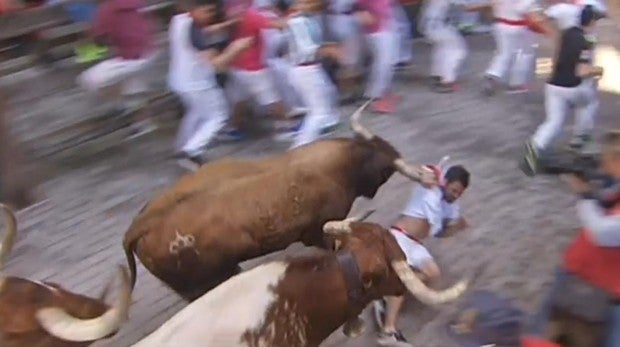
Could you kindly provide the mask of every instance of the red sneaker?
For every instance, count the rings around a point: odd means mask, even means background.
[[[400,103],[403,101],[403,97],[397,94],[393,93],[389,93],[384,97],[389,100],[391,101],[389,102],[396,103]]]
[[[386,114],[389,113],[393,113],[396,111],[394,106],[392,100],[390,100],[386,97],[383,98],[379,99],[378,99],[372,102],[372,108],[373,112]]]

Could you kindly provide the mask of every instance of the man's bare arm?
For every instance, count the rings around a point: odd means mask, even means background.
[[[441,238],[450,237],[465,229],[469,226],[467,222],[464,217],[459,217],[458,219],[448,222],[447,224],[442,231],[442,232],[437,235],[437,237]]]

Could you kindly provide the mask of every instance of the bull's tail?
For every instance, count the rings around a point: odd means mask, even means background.
[[[123,242],[123,246],[127,261],[130,274],[130,287],[133,292],[135,286],[137,274],[137,266],[134,253],[136,244],[139,238],[134,235],[133,230],[130,230],[125,236]]]
[[[123,246],[127,261],[130,274],[130,287],[133,292],[137,278],[137,266],[135,258],[135,252],[136,244],[140,238],[146,234],[151,229],[147,227],[138,227],[138,225],[146,223],[145,217],[143,213],[149,205],[147,202],[139,211],[124,237]]]

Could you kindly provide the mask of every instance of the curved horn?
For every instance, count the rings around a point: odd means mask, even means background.
[[[370,209],[360,215],[348,218],[341,221],[331,221],[326,223],[323,227],[323,231],[328,234],[336,234],[349,233],[351,232],[350,223],[363,221],[376,211],[375,209]]]
[[[0,288],[4,280],[2,273],[3,268],[6,261],[8,257],[14,243],[15,238],[17,231],[17,221],[14,213],[12,209],[4,204],[0,204],[0,208],[4,213],[6,219],[7,227],[7,232],[1,244],[0,242]]]
[[[371,100],[368,100],[352,114],[351,119],[351,126],[354,132],[362,137],[367,140],[370,140],[374,138],[373,134],[361,124],[359,120],[363,111],[364,111],[371,102]]]
[[[424,303],[433,305],[455,300],[464,293],[468,286],[468,281],[461,280],[450,288],[440,291],[433,290],[425,285],[417,276],[409,266],[408,262],[402,260],[392,262],[392,267],[401,281],[414,296]]]
[[[414,181],[428,184],[432,184],[436,183],[437,179],[433,171],[423,166],[418,167],[407,164],[402,158],[399,158],[394,161],[394,165],[397,171],[406,177]]]
[[[83,320],[71,316],[61,308],[53,307],[41,309],[36,312],[36,317],[38,321],[45,330],[52,335],[63,340],[77,342],[95,341],[106,337],[116,332],[122,323],[126,320],[131,300],[131,291],[128,272],[125,266],[119,266],[119,271],[122,281],[121,290],[117,306],[111,308],[101,316],[96,318]]]

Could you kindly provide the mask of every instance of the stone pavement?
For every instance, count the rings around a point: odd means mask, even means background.
[[[405,99],[397,114],[387,116],[367,115],[362,122],[396,146],[410,163],[432,163],[449,154],[453,163],[463,163],[472,173],[472,186],[462,199],[463,210],[473,227],[453,239],[428,241],[429,247],[443,269],[447,284],[478,267],[485,269],[473,287],[497,290],[514,299],[528,311],[537,305],[542,290],[549,285],[552,270],[557,263],[559,253],[575,233],[574,199],[555,178],[527,178],[515,168],[523,143],[543,118],[542,79],[537,82],[532,93],[524,95],[498,95],[488,100],[479,95],[480,76],[490,58],[493,43],[489,35],[467,38],[470,50],[460,91],[452,95],[439,95],[430,92],[423,79],[428,67],[429,47],[420,42],[416,44],[416,66],[413,72],[400,74],[396,89]],[[91,160],[57,168],[37,190],[49,200],[18,213],[20,233],[6,271],[13,275],[59,283],[71,290],[91,296],[98,295],[118,264],[125,264],[121,240],[133,217],[148,199],[178,178],[181,172],[168,157],[173,137],[171,131],[163,131],[140,141],[122,145]],[[139,274],[129,321],[115,338],[95,345],[125,347],[149,333],[184,306],[179,298],[139,265]],[[425,307],[410,300],[400,323],[404,333],[418,346],[445,347],[454,345],[445,336],[445,323],[454,309],[454,304],[435,308]],[[83,100],[80,92],[74,89],[69,93],[57,90],[34,104],[21,94],[21,100],[14,99],[14,112],[21,126],[17,131],[25,137],[32,127],[45,127],[46,122],[36,122],[38,115],[80,112],[70,100]],[[380,191],[372,202],[361,201],[354,207],[353,212],[373,205],[378,211],[369,219],[387,225],[396,217],[409,195],[411,183],[396,174]],[[269,138],[261,138],[237,145],[223,145],[215,148],[212,155],[257,156],[285,149],[285,145],[273,143]],[[339,330],[323,346],[374,346],[374,328],[368,314],[367,333],[356,339],[347,340]],[[617,113],[618,95],[601,93],[601,128],[619,125],[612,117]],[[611,23],[603,29],[602,42],[612,42],[618,49],[617,27]],[[285,251],[265,257],[270,259],[298,253],[304,248],[296,244]],[[345,122],[354,107],[342,107]],[[337,136],[350,136],[350,130],[346,127],[337,132]],[[243,265],[246,269],[266,259],[258,259]],[[37,85],[28,85],[26,90],[36,94]],[[78,106],[84,112],[90,106],[86,103]]]

